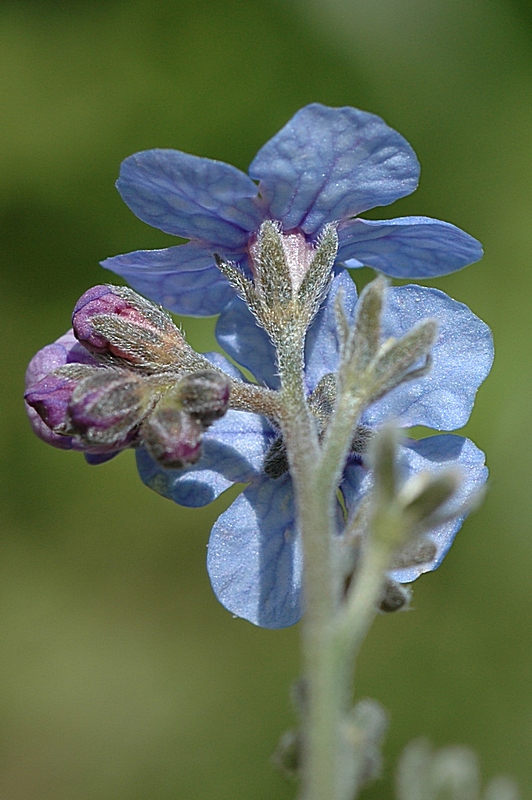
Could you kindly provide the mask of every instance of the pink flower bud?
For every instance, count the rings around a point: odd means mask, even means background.
[[[98,285],[87,291],[78,301],[74,309],[72,320],[74,333],[79,342],[99,359],[118,365],[126,365],[130,368],[150,373],[172,370],[177,371],[182,360],[183,352],[189,349],[182,335],[168,314],[158,306],[146,300],[128,287],[107,285]]]
[[[201,456],[201,445],[203,433],[215,420],[226,414],[229,397],[229,381],[225,376],[214,370],[203,370],[182,377],[163,397],[157,404],[154,410],[144,422],[141,429],[141,439],[152,457],[163,466],[169,468],[181,468],[198,461]]]
[[[142,425],[141,432],[142,441],[150,454],[161,466],[168,468],[182,468],[198,461],[201,456],[201,441],[204,430],[204,426],[199,421],[180,409],[161,404],[155,410]]]

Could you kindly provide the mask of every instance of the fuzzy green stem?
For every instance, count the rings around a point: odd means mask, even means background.
[[[339,660],[345,669],[344,680],[351,683],[354,670],[354,662],[363,641],[376,615],[383,588],[385,571],[389,568],[392,553],[387,544],[377,543],[370,537],[366,544],[354,586],[351,593],[336,620],[334,635],[335,646],[337,650]]]
[[[319,483],[320,452],[315,421],[309,409],[303,383],[303,343],[292,340],[289,347],[279,349],[279,365],[282,387],[281,392],[283,409],[281,420],[294,485],[300,527],[303,543],[304,573],[303,577],[305,612],[302,622],[302,654],[307,697],[305,711],[303,766],[302,771],[302,799],[307,800],[337,800],[339,731],[344,701],[344,693],[336,680],[336,657],[330,641],[331,624],[334,614],[332,537],[334,528],[334,492],[329,496],[325,495]]]
[[[384,572],[390,562],[391,553],[386,530],[367,543],[354,587],[346,605],[341,604],[335,572],[333,545],[336,529],[336,493],[355,428],[364,406],[364,398],[347,391],[341,393],[321,447],[318,441],[316,424],[308,405],[303,379],[303,342],[294,334],[286,337],[278,348],[279,373],[281,377],[280,420],[293,480],[303,547],[304,572],[303,577],[305,612],[302,621],[302,654],[306,693],[303,717],[303,739],[301,800],[345,800],[345,777],[352,769],[341,760],[346,755],[341,739],[342,726],[351,705],[354,658],[376,612],[383,582]]]

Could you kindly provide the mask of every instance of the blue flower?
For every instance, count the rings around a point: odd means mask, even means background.
[[[476,240],[451,224],[425,217],[408,217],[379,221],[363,220],[356,215],[378,206],[389,204],[415,190],[419,176],[419,163],[407,141],[375,115],[349,107],[331,108],[315,103],[301,109],[278,133],[257,152],[247,175],[229,164],[168,149],[155,149],[134,154],[123,162],[117,186],[125,202],[140,219],[168,233],[191,240],[185,244],[154,251],[139,251],[107,259],[102,265],[127,279],[136,290],[172,311],[186,315],[207,316],[220,313],[234,298],[234,291],[215,265],[214,253],[235,264],[246,273],[252,272],[249,255],[261,223],[269,219],[278,221],[283,231],[303,234],[308,241],[314,243],[326,222],[337,222],[339,239],[338,263],[350,267],[370,266],[390,276],[405,278],[428,278],[453,272],[481,258],[482,248]]]
[[[236,482],[248,485],[213,526],[208,547],[208,570],[215,593],[227,610],[260,626],[275,628],[292,625],[301,617],[301,543],[296,524],[292,480],[287,472],[274,479],[265,473],[263,460],[278,435],[268,420],[259,415],[232,410],[205,435],[203,456],[197,464],[183,471],[161,469],[142,448],[136,452],[141,479],[154,490],[184,506],[203,506]],[[464,426],[472,409],[476,391],[488,373],[494,356],[490,329],[462,304],[438,290],[410,285],[389,289],[383,319],[383,337],[399,337],[423,318],[436,318],[440,331],[433,351],[433,368],[424,378],[401,385],[367,408],[361,422],[372,430],[391,418],[404,428],[419,425],[447,432]],[[422,470],[436,470],[456,465],[466,476],[457,502],[463,501],[488,478],[483,453],[469,440],[458,435],[442,434],[416,441],[408,438],[400,448],[400,462],[404,480]],[[217,323],[217,339],[230,357],[253,372],[258,382],[274,388],[278,386],[274,351],[265,331],[258,327],[243,301],[234,297]],[[341,287],[348,318],[353,318],[357,301],[356,288],[346,272],[341,270],[334,278],[329,294],[307,334],[305,381],[309,396],[324,376],[337,371],[339,359],[334,301]],[[430,562],[397,567],[389,577],[405,584],[440,565],[464,519],[459,518],[433,529],[429,535],[437,550]],[[352,513],[371,487],[372,475],[363,458],[352,456],[346,466],[340,487],[348,513]],[[212,362],[238,379],[240,371],[220,354],[210,354]]]

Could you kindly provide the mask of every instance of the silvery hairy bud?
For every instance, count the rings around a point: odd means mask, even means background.
[[[340,724],[340,756],[342,767],[340,771],[340,791],[338,796],[346,799],[358,796],[358,789],[379,777],[382,765],[382,744],[388,725],[388,716],[380,704],[373,700],[367,698],[358,702],[356,706],[348,712]]]
[[[426,800],[438,800],[442,798],[449,800],[494,800],[519,800],[520,795],[517,785],[509,776],[500,775],[491,779],[483,792],[478,760],[473,750],[459,746],[448,746],[435,751],[428,740],[418,739],[409,743],[404,750],[399,761],[396,779],[396,789],[398,800],[412,800],[417,797]]]
[[[244,300],[260,324],[268,333],[274,343],[281,343],[287,327],[303,334],[310,324],[327,292],[338,247],[338,239],[334,223],[326,225],[317,241],[312,244],[301,231],[284,232],[279,222],[268,220],[263,223],[249,248],[250,264],[253,280],[233,265],[217,258],[218,267],[236,291]]]
[[[152,457],[161,465],[168,468],[182,468],[199,460],[202,451],[201,446],[204,432],[214,421],[226,414],[229,398],[229,381],[222,374],[212,370],[203,370],[181,378],[176,385],[166,392],[142,426],[141,431],[142,442]]]
[[[145,299],[129,288],[124,286],[98,285],[87,291],[78,301],[74,309],[72,320],[74,333],[79,342],[101,361],[124,366],[146,373],[157,373],[187,368],[187,361],[193,352],[168,314],[158,306]]]

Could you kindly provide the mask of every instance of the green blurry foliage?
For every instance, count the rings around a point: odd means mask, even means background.
[[[425,734],[437,745],[466,742],[478,751],[484,774],[515,773],[525,797],[532,796],[529,762],[532,745],[532,701],[528,678],[532,656],[530,497],[531,447],[528,420],[532,383],[530,345],[532,158],[532,16],[525,0],[175,0],[114,0],[95,2],[15,0],[0,3],[0,173],[2,360],[0,599],[0,797],[23,800],[283,800],[294,790],[272,771],[268,759],[282,731],[293,724],[287,698],[289,684],[298,676],[297,629],[271,633],[233,619],[213,599],[204,566],[209,527],[227,501],[223,498],[203,510],[181,510],[140,485],[131,452],[97,468],[88,468],[80,455],[52,450],[32,436],[21,406],[23,371],[33,352],[65,331],[75,299],[92,284],[116,279],[97,265],[106,256],[139,248],[162,247],[175,240],[137,221],[112,187],[123,157],[149,147],[173,147],[247,167],[256,150],[302,105],[315,100],[331,105],[354,105],[379,114],[409,139],[423,163],[420,190],[394,206],[393,214],[426,214],[457,223],[485,243],[484,261],[434,284],[466,303],[495,329],[497,357],[493,374],[481,391],[468,433],[488,454],[492,487],[484,508],[467,522],[441,569],[415,584],[414,611],[377,619],[358,668],[358,694],[377,697],[391,712],[384,779],[366,792],[367,798],[391,797],[392,764],[408,739]],[[202,351],[214,347],[213,321],[183,320],[192,344]]]

